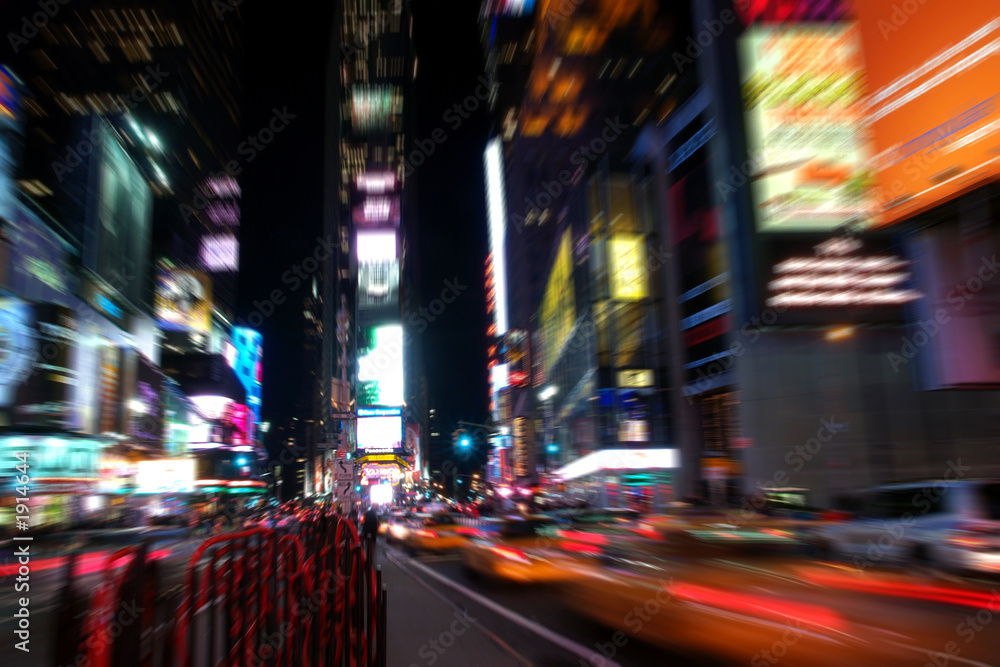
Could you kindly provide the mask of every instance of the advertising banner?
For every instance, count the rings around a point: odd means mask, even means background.
[[[150,247],[153,198],[145,177],[120,144],[102,119],[95,117],[88,140],[96,149],[97,158],[87,204],[84,264],[105,282],[115,287],[123,297],[136,304],[144,303]]]
[[[212,290],[210,278],[203,272],[185,269],[171,269],[161,268],[158,274],[154,308],[157,321],[165,329],[197,332],[207,334],[211,331]]]
[[[829,231],[849,222],[869,219],[873,204],[868,152],[870,144],[864,101],[864,67],[859,33],[855,25],[845,22],[826,24],[801,24],[782,27],[755,25],[747,29],[739,43],[747,142],[750,159],[743,167],[741,177],[750,179],[758,232]]]
[[[867,113],[871,120],[877,154],[874,161],[878,182],[879,224],[890,224],[937,205],[1000,175],[1000,95],[997,83],[1000,79],[1000,6],[993,0],[971,0],[958,6],[939,2],[919,2],[914,12],[896,0],[867,0],[857,3],[857,16],[863,40],[869,96]]]
[[[617,234],[608,241],[608,248],[610,271],[610,285],[612,298],[619,301],[638,301],[648,296],[645,238],[643,234]]]
[[[38,220],[36,216],[19,205],[12,205],[11,216],[4,226],[3,233],[11,247],[6,287],[24,299],[39,302],[65,303],[66,296],[74,292],[75,288],[67,271],[68,245],[59,237]]]
[[[76,415],[71,389],[76,380],[76,372],[70,368],[70,360],[78,340],[78,323],[71,309],[51,304],[29,304],[13,299],[0,299],[0,407],[12,409],[12,423],[40,425],[69,429],[75,425]]]
[[[135,391],[131,401],[129,434],[141,440],[152,441],[158,445],[162,443],[163,435],[164,412],[161,397],[163,389],[163,376],[155,366],[141,355],[137,355],[137,366]]]

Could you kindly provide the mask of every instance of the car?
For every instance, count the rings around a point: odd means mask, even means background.
[[[430,515],[417,515],[410,521],[410,527],[402,541],[406,552],[412,555],[422,552],[430,552],[439,553],[459,549],[464,546],[466,539],[453,515],[449,513],[435,513]]]
[[[957,573],[1000,573],[1000,479],[939,479],[916,482],[889,484],[873,488],[863,494],[861,509],[849,520],[829,523],[820,530],[819,539],[825,554],[851,560],[860,569],[889,564],[910,564]]]
[[[387,541],[391,543],[402,543],[411,528],[410,522],[414,516],[413,512],[403,511],[395,511],[389,514],[386,535]]]
[[[597,555],[601,550],[588,543],[565,539],[560,536],[561,523],[552,517],[534,515],[507,517],[488,530],[479,531],[470,537],[463,552],[463,568],[475,578],[484,578],[488,581],[504,581],[526,583],[554,583],[567,581],[573,576],[571,569],[567,567],[570,561],[585,554]]]

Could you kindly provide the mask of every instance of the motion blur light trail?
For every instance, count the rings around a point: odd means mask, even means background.
[[[107,568],[106,559],[114,552],[108,551],[92,552],[80,556],[74,570],[74,576],[84,576],[103,571]],[[32,573],[63,567],[69,559],[65,556],[59,557],[31,560]],[[0,576],[4,577],[18,575],[18,564],[0,566]],[[173,551],[166,549],[159,549],[151,552],[149,557],[153,560],[167,559]],[[117,569],[127,564],[128,560],[122,559],[113,566]]]

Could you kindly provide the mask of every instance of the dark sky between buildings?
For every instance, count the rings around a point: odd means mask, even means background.
[[[488,418],[488,400],[484,274],[487,246],[482,154],[491,121],[485,103],[463,118],[452,107],[475,93],[483,68],[478,26],[478,2],[414,2],[414,43],[418,66],[414,97],[409,102],[409,113],[416,113],[410,128],[423,162],[414,168],[408,187],[416,187],[416,205],[403,213],[419,226],[414,252],[420,268],[419,304],[427,308],[427,316],[412,329],[414,348],[424,356],[430,407],[435,407],[446,425],[459,420],[482,422]],[[244,129],[248,135],[266,126],[276,109],[296,117],[242,171],[243,228],[239,317],[246,319],[255,311],[267,316],[259,327],[264,337],[263,419],[280,424],[294,416],[304,380],[302,301],[307,289],[305,285],[294,291],[280,277],[312,252],[322,231],[322,189],[328,185],[323,169],[326,68],[333,4],[327,7],[291,5],[286,13],[244,4],[246,58]],[[433,315],[443,290],[456,297],[439,315]],[[276,288],[288,298],[270,311],[267,301]]]

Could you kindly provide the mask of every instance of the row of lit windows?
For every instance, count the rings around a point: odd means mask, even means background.
[[[163,23],[155,11],[128,9],[96,9],[91,11],[92,22],[81,28],[90,34],[81,38],[70,23],[56,23],[50,22],[42,28],[42,32],[49,44],[82,47],[85,42],[89,43],[95,41],[102,46],[121,45],[125,42],[141,43],[145,48],[152,47],[183,46],[184,42],[175,22]]]
[[[54,100],[66,114],[90,115],[95,114],[108,115],[125,112],[129,109],[134,107],[134,103],[125,94],[104,92],[99,94],[71,95],[62,92],[55,95]],[[157,111],[161,112],[178,114],[182,112],[182,108],[175,95],[168,91],[151,94],[147,99],[151,106]],[[47,115],[39,106],[39,115]]]

